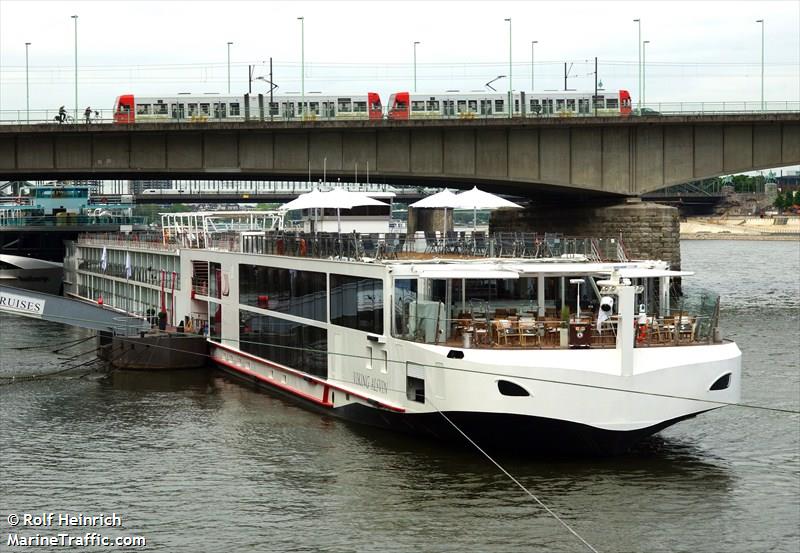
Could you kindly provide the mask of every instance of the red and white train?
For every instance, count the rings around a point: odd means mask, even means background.
[[[390,95],[389,104],[385,113],[378,93],[369,92],[361,95],[326,95],[310,94],[305,96],[306,113],[303,113],[303,98],[297,94],[270,98],[262,95],[224,96],[213,94],[199,95],[185,94],[141,97],[128,94],[117,97],[114,107],[114,122],[120,124],[159,122],[186,122],[272,120],[380,120],[386,118],[394,120],[458,118],[509,118],[508,94],[495,92],[450,92],[430,94],[399,92]],[[631,98],[628,91],[620,89],[617,93],[567,92],[536,93],[516,92],[512,94],[513,110],[511,117],[592,116],[628,116],[631,112]]]

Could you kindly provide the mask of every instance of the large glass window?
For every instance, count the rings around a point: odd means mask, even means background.
[[[326,321],[326,273],[242,264],[239,269],[240,287],[240,303],[320,321]]]
[[[377,334],[383,334],[383,283],[381,279],[377,279],[331,274],[331,322],[337,325]]]
[[[327,378],[327,330],[296,322],[254,313],[240,308],[240,349],[255,356],[323,378]]]

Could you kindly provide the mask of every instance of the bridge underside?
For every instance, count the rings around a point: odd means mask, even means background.
[[[476,184],[493,191],[531,197],[553,192],[599,196],[636,196],[674,184],[738,172],[800,164],[800,114],[735,115],[581,119],[374,122],[153,124],[126,126],[70,126],[38,125],[0,128],[0,179],[164,179],[306,180],[311,173],[311,179],[352,180],[357,167],[360,180],[365,180],[368,167],[370,182],[466,188]]]

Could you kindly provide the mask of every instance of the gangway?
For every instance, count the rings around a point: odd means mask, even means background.
[[[151,328],[146,320],[126,315],[110,309],[77,300],[49,294],[2,285],[0,285],[0,312],[40,319],[109,333],[119,336],[134,336]]]

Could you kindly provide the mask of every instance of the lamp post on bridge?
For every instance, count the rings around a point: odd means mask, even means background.
[[[637,44],[638,58],[638,101],[639,111],[641,111],[641,107],[642,99],[641,101],[642,91],[642,58],[641,29],[641,20],[637,18],[632,21],[638,24],[638,40]]]
[[[505,21],[507,21],[509,25],[509,70],[508,77],[509,81],[508,98],[508,108],[509,118],[512,118],[513,113],[512,92],[513,88],[512,87],[512,22],[511,18],[506,18]]]
[[[227,91],[229,95],[231,91],[230,74],[230,48],[233,43],[233,42],[228,41],[230,42],[227,42]]]
[[[764,92],[764,44],[765,46],[764,37],[764,19],[760,19],[755,21],[761,24],[761,111],[765,111]]]
[[[301,115],[304,119],[305,115],[305,102],[304,79],[304,16],[296,18],[301,22]]]
[[[650,43],[649,39],[642,42],[642,85],[641,100],[643,107],[646,103],[646,45]]]
[[[77,29],[78,15],[72,15],[71,17],[74,21],[74,87],[75,89],[74,93],[75,97],[74,120],[76,123],[78,120],[78,68],[77,45]]]
[[[535,52],[534,48],[538,41],[531,41],[531,92],[533,92],[535,88],[534,86],[535,82],[534,80],[535,72],[534,74],[535,68]]]
[[[416,56],[416,46],[422,42],[417,41],[413,41],[413,78],[414,92],[417,93],[417,87]]]
[[[29,46],[32,44],[29,42],[25,42],[25,70],[26,92],[26,121],[29,125],[29,61]]]

